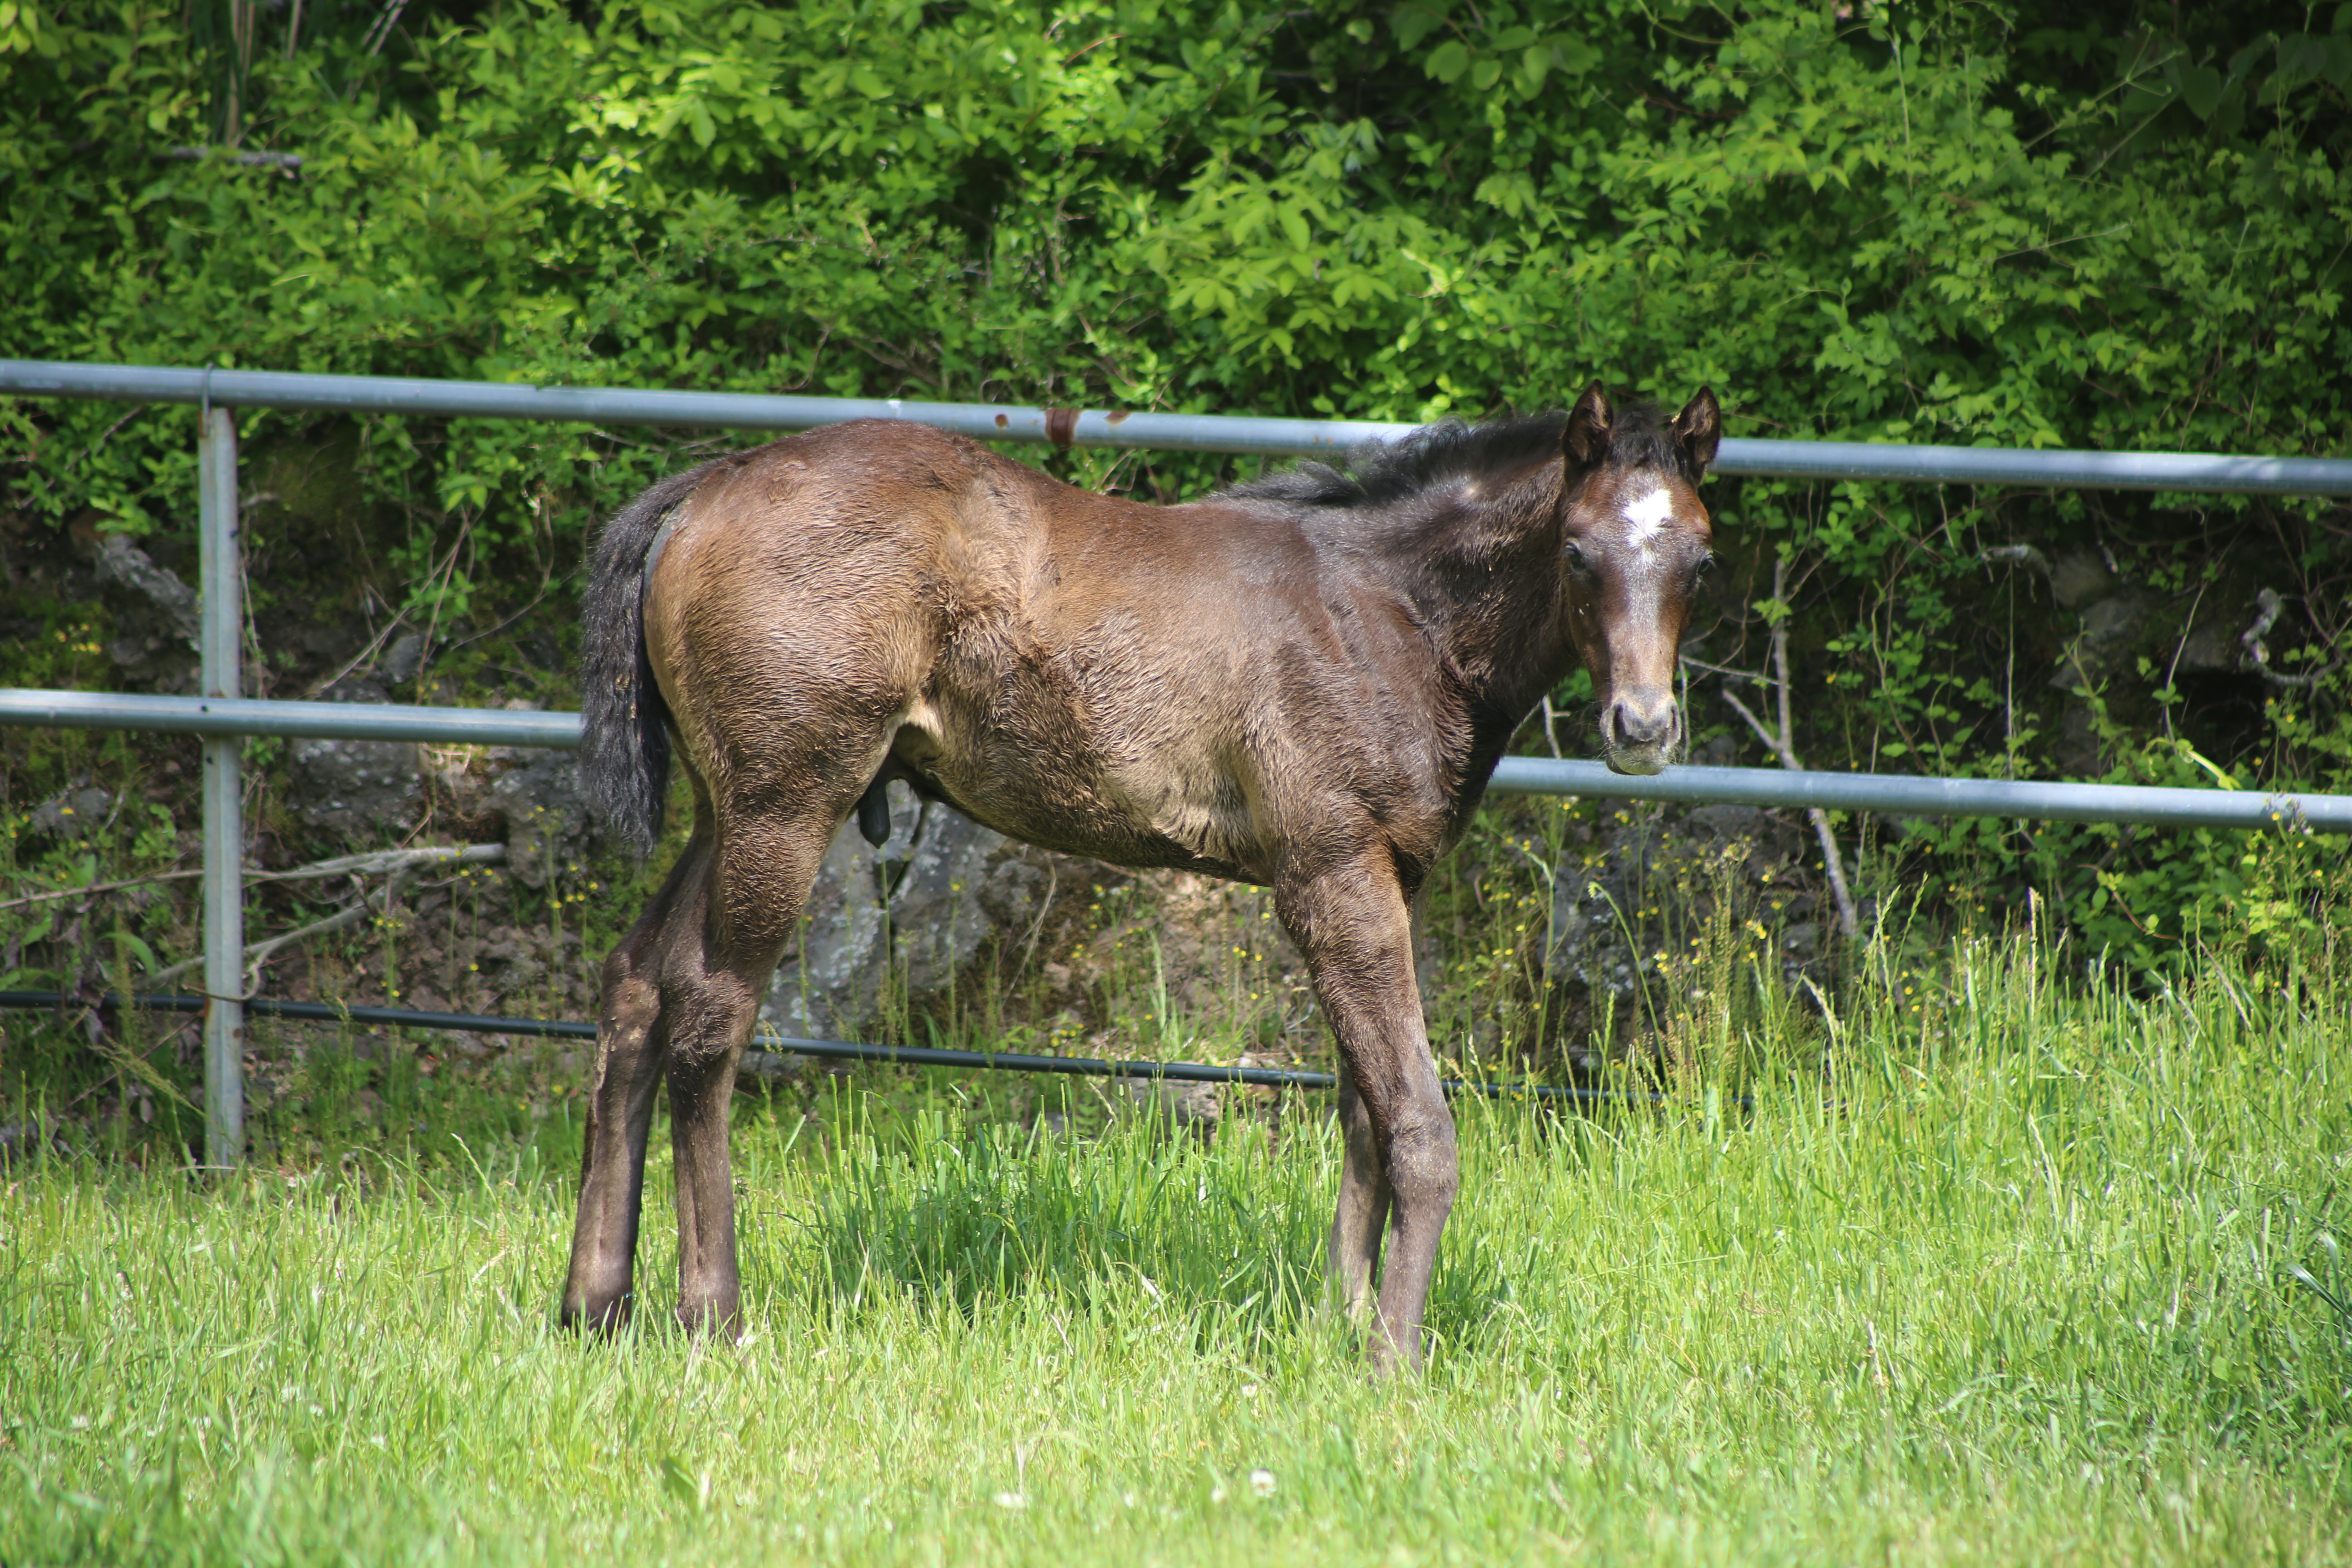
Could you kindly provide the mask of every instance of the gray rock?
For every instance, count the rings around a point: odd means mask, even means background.
[[[917,1003],[945,991],[977,960],[1000,943],[1025,942],[1062,878],[1051,857],[1006,838],[941,805],[919,803],[903,784],[891,787],[893,832],[879,848],[868,846],[852,821],[843,826],[822,865],[796,943],[781,963],[762,1016],[789,1037],[856,1038],[877,1019],[894,984]]]
[[[394,639],[378,667],[383,679],[393,685],[401,685],[414,679],[423,667],[427,649],[426,639],[423,634],[412,631],[404,634]]]
[[[538,752],[528,763],[500,774],[488,790],[492,806],[506,822],[509,874],[532,889],[545,888],[551,875],[577,862],[586,848],[589,828],[575,756],[567,752]]]
[[[1180,1082],[1162,1079],[1121,1079],[1127,1096],[1141,1108],[1162,1118],[1175,1130],[1206,1137],[1213,1134],[1223,1116],[1223,1086],[1209,1083]]]
[[[2148,596],[2128,590],[2092,602],[2081,610],[2081,628],[2062,657],[2051,685],[2061,690],[2079,694],[2126,669],[2130,655],[2147,631],[2154,606]]]
[[[27,826],[34,833],[59,839],[76,840],[105,822],[113,805],[113,796],[104,789],[85,785],[67,790],[37,806],[31,813]]]
[[[416,745],[408,742],[307,739],[296,741],[290,749],[289,772],[292,804],[298,816],[309,826],[357,837],[376,837],[414,827],[425,805],[422,766]],[[390,699],[382,683],[360,677],[338,682],[320,694],[320,700],[383,703]]]
[[[413,827],[423,803],[421,774],[414,745],[401,742],[309,739],[294,742],[289,770],[296,814],[309,826],[362,837]]]
[[[42,1118],[0,1124],[0,1167],[35,1156],[44,1142],[50,1143],[62,1152],[69,1149],[66,1128]]]
[[[2062,607],[2074,609],[2110,589],[2116,580],[2101,555],[2095,551],[2077,551],[2060,556],[2049,571],[2053,594]]]
[[[94,574],[114,615],[115,635],[107,646],[107,656],[135,681],[166,689],[179,689],[194,679],[200,620],[198,594],[173,573],[161,566],[125,535],[114,534],[100,542]]]
[[[171,572],[160,566],[124,534],[107,535],[100,543],[95,567],[97,578],[103,586],[137,598],[152,607],[163,629],[193,647],[200,628],[199,600],[195,591]]]
[[[2189,629],[2182,639],[2170,667],[2179,672],[2204,673],[2235,670],[2238,667],[2241,647],[2235,635],[2221,625],[2209,624]]]
[[[314,700],[363,703],[386,703],[392,700],[391,693],[383,682],[371,676],[356,675],[346,677],[320,689]]]
[[[2088,700],[2068,702],[2060,712],[2049,754],[2064,778],[2095,780],[2108,770],[2108,755],[2096,712]]]
[[[2080,628],[2059,658],[2049,685],[2074,699],[2061,710],[2050,755],[2068,777],[2097,777],[2112,766],[2092,694],[2121,678],[2137,676],[2135,656],[2144,649],[2159,657],[2164,649],[2148,646],[2158,604],[2148,595],[2130,587],[2115,589],[2111,575],[2102,580],[2112,591],[2080,606]]]

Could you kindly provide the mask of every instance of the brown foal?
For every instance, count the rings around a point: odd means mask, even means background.
[[[1265,885],[1308,966],[1340,1053],[1346,1160],[1329,1249],[1333,1290],[1352,1312],[1378,1300],[1370,1350],[1378,1364],[1417,1366],[1430,1273],[1458,1184],[1455,1135],[1427,1038],[1411,947],[1411,911],[1433,861],[1458,837],[1517,724],[1580,657],[1594,682],[1601,753],[1620,773],[1655,773],[1681,755],[1686,730],[1674,695],[1677,648],[1711,534],[1697,487],[1717,447],[1719,409],[1706,390],[1669,419],[1647,406],[1614,411],[1596,383],[1568,413],[1479,426],[1438,425],[1335,468],[1312,465],[1181,506],[1155,507],[1081,491],[970,441],[900,422],[858,421],[790,437],[663,480],[613,521],[597,544],[586,606],[585,781],[601,820],[643,847],[655,840],[674,746],[693,786],[693,834],[660,892],[607,961],[565,1321],[609,1328],[629,1315],[646,1146],[657,1083],[667,1079],[675,1143],[681,1322],[733,1332],[740,1309],[727,1130],[736,1063],[830,842],[852,811],[894,778],[1013,838],[1130,867],[1171,866]]]

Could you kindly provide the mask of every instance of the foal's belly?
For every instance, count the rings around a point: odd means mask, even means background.
[[[1058,734],[1024,733],[1024,726],[971,727],[919,704],[899,730],[891,753],[896,771],[920,790],[944,800],[978,821],[1015,839],[1122,866],[1179,868],[1254,883],[1268,881],[1270,858],[1241,780],[1212,762],[1193,736],[1172,747],[1112,749],[1074,726],[1056,726]]]

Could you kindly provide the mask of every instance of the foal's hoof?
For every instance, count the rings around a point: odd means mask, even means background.
[[[631,1298],[626,1294],[601,1303],[588,1303],[567,1300],[559,1311],[559,1325],[563,1329],[607,1338],[625,1327],[631,1318]]]
[[[1392,1340],[1383,1327],[1376,1323],[1366,1345],[1369,1375],[1373,1382],[1383,1382],[1401,1377],[1417,1377],[1423,1368],[1417,1333],[1407,1346],[1401,1346]]]
[[[727,1343],[740,1342],[742,1337],[742,1326],[739,1306],[732,1301],[723,1303],[681,1304],[676,1309],[675,1317],[681,1329],[695,1337],[714,1339]]]

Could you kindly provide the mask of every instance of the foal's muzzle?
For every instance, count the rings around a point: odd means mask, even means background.
[[[1645,775],[1659,773],[1681,756],[1685,730],[1679,706],[1670,695],[1660,694],[1651,697],[1620,697],[1603,708],[1599,723],[1605,761],[1612,770],[1622,774]]]

